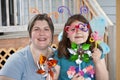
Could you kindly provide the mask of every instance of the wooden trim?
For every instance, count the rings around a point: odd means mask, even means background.
[[[0,28],[2,24],[2,16],[1,5],[0,7]],[[0,1],[0,6],[1,4],[1,0]]]
[[[5,27],[7,26],[0,27],[0,32],[14,32],[27,31],[27,25],[22,25],[20,26],[9,26]],[[53,33],[58,34],[63,30],[64,24],[54,24],[55,32]]]
[[[108,33],[106,33],[106,36],[108,34],[108,36],[105,37],[107,38],[105,42],[107,42],[108,46],[109,44],[110,50],[110,51],[108,55],[107,56],[107,66],[109,73],[109,80],[116,80],[116,69],[115,71],[116,63],[116,49],[115,51],[116,47],[116,39],[115,41],[116,37],[116,26],[109,26],[108,29]],[[107,39],[108,39],[108,40],[107,41]]]
[[[93,8],[92,5],[91,7],[92,4],[86,0],[83,0],[83,1],[87,7],[88,7],[90,12],[91,12],[93,16],[97,16],[97,14]],[[94,2],[93,4],[95,4]],[[91,5],[90,5],[90,4],[91,4]]]
[[[27,25],[22,25],[18,26],[4,26],[0,27],[0,32],[12,32],[23,31],[27,31]]]
[[[117,19],[116,17],[117,21],[117,25],[116,29],[117,27],[116,31],[117,29],[116,39],[117,43],[116,41],[117,45],[116,46],[117,50],[116,63],[116,73],[117,75],[116,76],[117,80],[120,80],[120,7],[119,3],[120,5],[120,0],[117,0],[116,5],[117,3]]]
[[[75,12],[80,13],[80,0],[76,0],[76,6],[77,4],[76,9],[77,11]]]

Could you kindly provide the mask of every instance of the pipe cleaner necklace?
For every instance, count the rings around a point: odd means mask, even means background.
[[[67,48],[71,55],[69,60],[71,61],[75,61],[76,63],[77,65],[78,63],[78,67],[72,66],[71,65],[68,71],[67,70],[68,78],[72,79],[71,78],[75,75],[73,74],[78,73],[82,76],[84,76],[86,74],[89,76],[85,79],[90,80],[92,80],[90,79],[94,77],[94,73],[95,73],[92,65],[90,65],[82,69],[81,68],[81,63],[83,62],[88,63],[92,60],[90,48],[90,44],[85,43],[78,45],[77,44],[73,42],[71,45],[71,48]]]
[[[92,58],[91,57],[90,44],[85,43],[80,45],[77,45],[77,44],[73,42],[71,45],[71,48],[68,48],[68,50],[71,54],[70,60],[73,61],[74,61],[78,64],[79,64],[83,61],[84,62],[90,62],[90,61]]]

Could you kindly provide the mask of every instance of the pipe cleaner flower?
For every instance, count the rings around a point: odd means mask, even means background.
[[[67,72],[68,77],[69,79],[74,78],[72,77],[76,74],[74,73],[79,73],[79,75],[84,77],[85,73],[86,74],[90,76],[85,79],[89,79],[88,78],[91,80],[92,77],[93,79],[95,72],[95,71],[92,65],[90,65],[88,66],[83,69],[80,69],[79,71],[79,67],[70,66],[70,67]]]
[[[90,48],[90,44],[85,44],[87,43],[80,45],[75,44],[77,43],[72,43],[71,46],[71,48],[68,48],[68,50],[71,54],[70,60],[73,61],[74,61],[78,64],[80,64],[83,60],[84,62],[88,62],[92,59],[91,56],[91,51],[89,50]]]
[[[92,33],[91,34],[90,42],[95,42],[95,48],[97,48],[97,44],[98,44],[102,41],[102,37],[101,37],[97,34],[99,33],[95,31]]]
[[[58,61],[52,58],[48,58],[48,60],[45,56],[41,55],[40,54],[39,62],[37,62],[38,69],[37,72],[38,74],[42,74],[44,76],[42,77],[46,77],[49,73],[53,80],[54,74],[54,70],[55,72],[54,66],[56,66],[57,62]]]

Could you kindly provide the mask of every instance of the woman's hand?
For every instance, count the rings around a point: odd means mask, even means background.
[[[93,50],[92,57],[95,64],[100,62],[101,56],[101,52],[98,48],[94,48]]]
[[[85,78],[78,73],[76,74],[75,74],[71,80],[85,80]]]
[[[60,71],[60,67],[61,66],[57,65],[53,68],[55,68],[55,73],[54,71],[53,79],[50,75],[50,74],[47,75],[46,80],[58,80],[59,75]]]

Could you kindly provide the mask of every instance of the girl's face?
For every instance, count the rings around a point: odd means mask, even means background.
[[[36,47],[41,49],[46,48],[48,47],[52,40],[52,33],[50,28],[47,22],[48,21],[42,20],[43,21],[37,20],[34,25],[32,29],[31,36],[32,44]]]
[[[70,26],[66,26],[66,29],[65,29],[68,34],[67,35],[67,36],[70,40],[71,42],[75,42],[76,44],[80,44],[86,42],[87,39],[89,35],[89,30],[87,26],[87,24],[85,24],[79,21],[77,21],[73,22]]]

